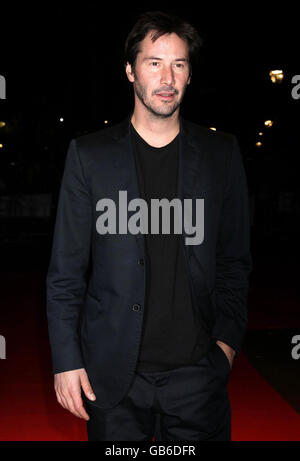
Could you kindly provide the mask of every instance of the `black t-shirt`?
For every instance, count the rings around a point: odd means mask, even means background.
[[[146,266],[146,288],[142,337],[137,366],[137,371],[148,372],[162,371],[190,365],[197,361],[205,354],[207,339],[203,337],[203,331],[200,325],[199,313],[195,309],[181,240],[183,234],[174,234],[173,215],[171,211],[171,234],[162,234],[161,227],[162,222],[160,213],[160,221],[159,234],[151,234],[151,223],[150,204],[152,198],[173,200],[177,195],[178,160],[179,150],[179,134],[168,145],[158,148],[150,146],[137,132],[131,123],[131,133],[133,141],[134,154],[141,197],[148,203],[148,232],[145,236]]]

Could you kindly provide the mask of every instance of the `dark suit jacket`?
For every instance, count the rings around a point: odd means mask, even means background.
[[[119,190],[126,190],[128,202],[132,199],[140,197],[130,134],[131,114],[119,124],[71,140],[67,154],[59,198],[51,258],[47,275],[47,314],[54,373],[85,367],[97,399],[94,404],[103,408],[112,408],[122,399],[128,389],[134,374],[142,330],[145,286],[145,266],[138,263],[144,257],[144,234],[112,234],[100,235],[96,229],[96,221],[101,213],[96,210],[97,201],[102,198],[111,198],[118,204]],[[248,276],[252,268],[252,261],[249,249],[249,213],[247,180],[236,136],[206,128],[185,120],[180,115],[180,135],[178,193],[178,198],[204,198],[204,241],[199,245],[183,245],[190,279],[205,328],[213,340],[219,339],[233,348],[239,354],[247,325]],[[183,228],[182,241],[186,236]]]

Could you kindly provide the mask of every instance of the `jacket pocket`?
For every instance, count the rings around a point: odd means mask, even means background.
[[[229,374],[231,370],[231,368],[229,360],[227,357],[227,356],[221,347],[216,343],[215,342],[215,347],[217,355],[221,358],[220,359],[222,366],[222,370],[224,370],[225,376],[227,379],[229,376]]]

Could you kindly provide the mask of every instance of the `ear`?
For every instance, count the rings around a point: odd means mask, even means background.
[[[126,74],[129,81],[133,83],[135,81],[134,76],[132,72],[132,70],[131,66],[127,61],[126,68]]]

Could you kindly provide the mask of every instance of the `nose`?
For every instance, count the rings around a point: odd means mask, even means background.
[[[161,79],[161,84],[165,84],[169,86],[175,84],[174,73],[172,67],[165,66],[162,68]]]

